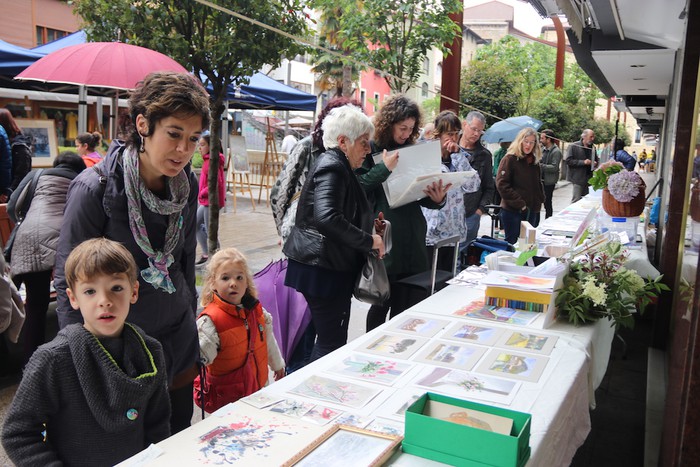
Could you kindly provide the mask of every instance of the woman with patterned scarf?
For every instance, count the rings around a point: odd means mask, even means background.
[[[71,309],[65,290],[64,262],[74,247],[89,238],[104,237],[120,242],[132,253],[139,268],[139,301],[130,309],[129,320],[160,341],[165,353],[172,411],[171,430],[173,434],[189,426],[193,411],[192,388],[199,352],[195,316],[197,305],[195,281],[196,219],[198,184],[197,179],[188,167],[198,141],[210,122],[208,97],[201,85],[188,75],[176,73],[151,73],[138,87],[129,98],[130,130],[128,142],[114,141],[103,161],[75,178],[69,190],[56,258],[55,285],[58,296],[57,312],[60,327],[82,320],[80,313]]]

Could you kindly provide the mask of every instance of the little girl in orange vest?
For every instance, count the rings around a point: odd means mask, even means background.
[[[275,380],[282,378],[285,374],[285,363],[273,333],[271,315],[263,308],[258,300],[255,285],[244,256],[236,248],[226,248],[217,252],[208,263],[200,304],[205,307],[197,320],[201,358],[206,368],[194,381],[194,401],[210,413],[225,405],[251,394],[266,385],[268,381],[268,364],[273,371]]]

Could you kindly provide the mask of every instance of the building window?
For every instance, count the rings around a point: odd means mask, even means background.
[[[366,92],[365,90],[361,90],[360,93],[360,102],[363,108],[365,107],[366,101]]]
[[[635,139],[634,139],[637,144],[641,142],[642,130],[640,129],[636,129],[635,134]]]
[[[424,82],[421,87],[421,94],[423,98],[428,98],[428,94],[429,88],[428,83]]]
[[[61,38],[71,33],[70,32],[58,30],[41,26],[36,26],[36,38],[37,46],[45,44]]]
[[[423,72],[425,73],[429,73],[430,65],[430,59],[426,57],[424,60],[423,65]]]
[[[379,100],[380,96],[379,93],[374,92],[374,100],[373,104],[374,108],[374,112],[377,112],[379,108]]]

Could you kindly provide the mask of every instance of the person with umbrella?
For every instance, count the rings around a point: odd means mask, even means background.
[[[103,237],[120,242],[133,254],[139,269],[139,301],[131,307],[128,320],[161,342],[165,353],[171,406],[171,431],[176,433],[189,426],[193,411],[193,381],[197,373],[199,349],[195,317],[197,306],[197,294],[195,286],[196,224],[198,186],[196,175],[189,170],[189,163],[203,132],[210,124],[209,98],[203,87],[186,73],[159,72],[147,75],[131,95],[129,101],[131,130],[128,142],[114,141],[103,161],[92,169],[83,171],[70,186],[56,256],[55,286],[57,291],[57,313],[61,329],[82,319],[80,314],[72,310],[66,293],[65,262],[70,252],[83,241],[90,238]]]
[[[464,194],[465,213],[468,232],[466,240],[462,245],[461,249],[465,252],[469,243],[477,237],[480,225],[481,216],[488,211],[486,206],[493,203],[496,190],[494,185],[492,156],[489,150],[482,145],[481,140],[486,124],[486,120],[483,114],[477,111],[470,111],[462,123],[462,134],[459,144],[467,152],[470,165],[479,174],[480,186],[477,191]]]
[[[544,197],[544,192],[541,177],[539,162],[541,158],[541,151],[537,141],[537,131],[532,128],[523,128],[509,148],[508,152],[499,165],[496,186],[501,196],[500,210],[501,224],[505,232],[505,241],[511,244],[517,243],[520,230],[521,221],[527,221],[534,227],[539,226],[540,211]]]

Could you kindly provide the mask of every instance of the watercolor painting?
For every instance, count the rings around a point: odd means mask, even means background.
[[[459,397],[466,397],[505,404],[510,404],[521,386],[521,382],[458,370],[443,368],[433,368],[418,377],[415,384],[443,394]]]
[[[335,419],[335,423],[340,425],[344,425],[353,426],[359,428],[363,428],[367,426],[373,419],[347,412],[343,412],[339,417]]]
[[[361,408],[381,392],[381,389],[333,379],[315,375],[308,378],[299,385],[289,391],[289,392],[306,397],[338,404],[354,408]]]
[[[396,322],[389,326],[389,329],[393,331],[422,336],[427,337],[431,337],[436,334],[448,324],[448,321],[412,315],[408,315],[397,318]]]
[[[389,420],[385,420],[380,418],[375,418],[365,429],[394,436],[403,436],[404,432],[404,424]]]
[[[417,337],[419,336],[409,337],[405,335],[391,334],[387,333],[379,336],[373,340],[361,350],[367,352],[399,358],[407,359],[423,345],[427,342],[427,338]]]
[[[466,312],[462,316],[470,318],[474,318],[500,322],[500,323],[513,324],[525,326],[530,324],[542,314],[542,313],[517,310],[512,308],[491,306],[492,305],[486,305],[486,306]]]
[[[449,327],[442,336],[443,339],[454,340],[464,342],[469,342],[489,346],[495,345],[499,337],[503,334],[504,330],[499,328],[488,327],[483,325],[465,324],[462,322],[458,322]]]
[[[283,423],[276,423],[268,424],[259,422],[249,417],[244,417],[240,420],[224,425],[218,426],[199,437],[199,445],[198,450],[200,463],[211,465],[225,465],[239,463],[245,459],[258,459],[258,462],[265,462],[274,441],[280,438],[286,438],[286,443],[293,442],[300,428]]]
[[[435,365],[447,366],[464,370],[471,370],[486,351],[485,347],[463,344],[437,341],[428,346],[414,360]]]
[[[377,415],[397,421],[404,422],[405,418],[405,412],[411,404],[424,395],[426,391],[419,390],[416,388],[405,388],[398,391],[385,401],[377,412]]]
[[[538,382],[540,377],[548,362],[548,357],[524,354],[517,354],[512,352],[494,349],[488,354],[477,370],[482,373],[493,374],[530,382]]]
[[[480,300],[475,300],[471,302],[452,313],[455,316],[461,316],[463,317],[474,311],[478,310],[484,307],[485,303],[483,299],[478,299]]]
[[[559,337],[540,334],[536,334],[519,331],[506,333],[498,342],[496,346],[525,351],[546,355],[550,355]]]
[[[270,411],[283,414],[292,417],[296,417],[298,418],[303,416],[313,408],[314,404],[304,402],[292,399],[286,399],[279,402],[270,408]]]
[[[324,425],[335,419],[342,414],[342,411],[318,405],[316,405],[309,411],[301,417],[301,420],[320,425]]]
[[[328,369],[328,371],[350,377],[381,384],[391,385],[402,375],[412,368],[411,364],[379,357],[373,357],[356,354],[352,354],[339,363]]]
[[[262,391],[256,392],[239,400],[257,408],[262,408],[270,406],[275,404],[279,402],[285,398],[282,397],[269,395]]]

